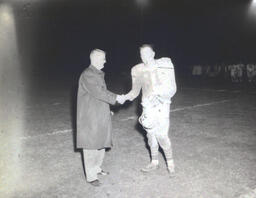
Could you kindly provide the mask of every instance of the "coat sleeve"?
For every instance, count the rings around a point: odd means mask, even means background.
[[[138,96],[142,87],[141,80],[139,74],[139,72],[135,66],[134,69],[133,67],[131,71],[132,83],[132,90],[131,88],[130,92],[128,92],[126,96],[132,101],[133,100]]]
[[[94,75],[86,73],[85,73],[80,77],[79,84],[80,88],[81,88],[95,98],[106,103],[108,103],[114,105],[116,102],[116,97],[117,95],[109,91],[103,86],[102,86],[97,83]]]

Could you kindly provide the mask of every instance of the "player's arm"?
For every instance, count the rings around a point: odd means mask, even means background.
[[[158,70],[158,76],[160,80],[160,83],[157,89],[156,88],[157,95],[158,95],[164,100],[170,101],[171,99],[175,94],[177,90],[174,67],[171,61],[171,59],[167,58],[163,59],[162,58],[162,63],[163,67],[159,67]]]
[[[132,80],[132,89],[125,95],[127,99],[131,101],[135,99],[139,94],[142,86],[141,83],[141,81],[138,70],[136,68],[132,68],[131,74]]]
[[[169,97],[173,97],[175,94],[177,90],[176,80],[175,77],[175,73],[174,68],[173,68],[169,70],[169,75],[170,77],[168,85],[169,87],[168,86],[169,94],[168,92]]]
[[[165,70],[165,77],[162,82],[161,85],[158,90],[158,95],[165,100],[170,100],[175,94],[177,90],[176,80],[175,77],[175,73],[173,68],[169,69],[169,67],[166,72]]]

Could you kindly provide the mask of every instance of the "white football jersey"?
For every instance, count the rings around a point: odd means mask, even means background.
[[[163,98],[166,102],[171,102],[171,98],[176,92],[176,83],[175,78],[174,67],[172,63],[170,58],[161,58],[156,60],[156,65],[152,66],[147,66],[143,63],[134,66],[131,71],[132,79],[132,88],[130,92],[128,93],[129,97],[133,100],[135,98],[139,95],[141,88],[142,90],[142,101],[151,96],[152,95],[158,95]]]

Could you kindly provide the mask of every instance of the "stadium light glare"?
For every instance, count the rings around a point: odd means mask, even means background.
[[[12,13],[10,10],[10,7],[4,4],[0,6],[0,16],[1,24],[3,23],[7,25],[12,24],[13,24],[13,19],[14,21]]]
[[[255,20],[256,14],[256,0],[251,0],[250,3],[249,7],[248,8],[248,15],[251,19]]]
[[[144,7],[148,5],[149,4],[149,0],[135,0],[137,5],[141,7]]]
[[[252,0],[250,4],[250,7],[254,9],[256,8],[256,0]]]
[[[1,159],[0,166],[0,185],[3,189],[3,194],[12,194],[15,190],[13,192],[13,187],[22,184],[22,169],[20,157],[20,154],[22,150],[22,141],[17,140],[24,136],[23,131],[24,133],[25,101],[25,92],[22,86],[17,87],[17,85],[22,85],[25,79],[22,73],[22,68],[19,62],[19,54],[16,31],[15,20],[15,16],[13,8],[10,4],[1,2],[0,5],[0,73],[1,79],[0,88],[1,92],[0,103],[0,130],[5,133],[0,133],[0,143],[1,147],[0,152]],[[15,103],[15,108],[12,107]]]

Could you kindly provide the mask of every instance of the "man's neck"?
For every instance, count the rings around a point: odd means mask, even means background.
[[[156,62],[154,58],[153,60],[145,64],[145,66],[150,67],[154,67],[156,64]]]
[[[97,67],[92,64],[91,65],[95,70],[96,71],[100,73],[103,73],[103,71]]]
[[[91,64],[94,68],[100,71],[99,67],[95,66],[96,65]]]

